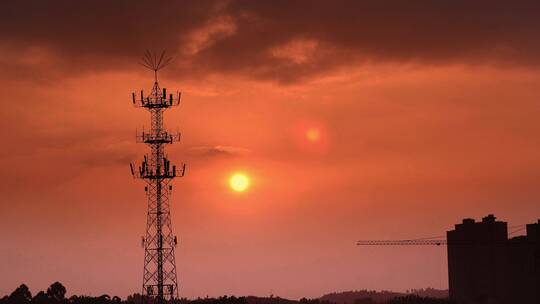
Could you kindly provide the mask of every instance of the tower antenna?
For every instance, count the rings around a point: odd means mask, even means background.
[[[180,101],[181,93],[167,95],[166,88],[160,89],[157,77],[157,72],[169,64],[172,59],[165,57],[165,50],[159,56],[147,50],[140,64],[154,71],[155,82],[149,95],[145,95],[142,89],[139,94],[132,93],[132,102],[134,106],[144,108],[150,113],[151,123],[150,130],[137,133],[136,138],[137,142],[146,144],[150,149],[150,155],[145,155],[140,165],[129,164],[133,177],[142,179],[146,184],[145,189],[148,207],[147,214],[146,232],[142,240],[142,245],[145,251],[142,290],[145,299],[157,304],[161,304],[166,301],[178,298],[178,288],[175,257],[175,250],[177,243],[177,237],[173,234],[170,213],[170,196],[172,192],[172,180],[178,176],[184,176],[185,170],[185,163],[181,166],[172,165],[165,152],[164,146],[180,140],[180,133],[171,133],[164,128],[163,121],[163,112],[173,106],[178,106]]]
[[[156,83],[157,81],[157,72],[171,63],[172,59],[172,57],[167,57],[165,56],[166,52],[164,49],[159,56],[155,52],[151,52],[148,50],[146,50],[141,60],[143,60],[142,61],[138,63],[149,69],[154,71],[155,81]]]

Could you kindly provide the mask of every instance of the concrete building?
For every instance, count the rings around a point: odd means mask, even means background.
[[[540,220],[534,224],[527,225],[527,235],[519,237],[508,239],[508,228],[506,222],[499,221],[492,215],[488,215],[478,222],[473,219],[464,219],[462,223],[455,225],[455,229],[447,232],[448,253],[449,290],[451,299],[460,304],[501,304],[505,303],[540,304],[540,276],[540,251],[538,246],[540,239]]]

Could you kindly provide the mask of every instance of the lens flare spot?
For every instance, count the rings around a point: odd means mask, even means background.
[[[316,142],[320,140],[321,135],[319,130],[315,128],[311,128],[306,131],[306,138],[311,142]]]

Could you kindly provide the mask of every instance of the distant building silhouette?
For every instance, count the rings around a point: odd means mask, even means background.
[[[455,225],[455,229],[447,232],[448,250],[448,265],[450,298],[458,304],[478,304],[483,303],[496,304],[503,303],[536,304],[540,303],[540,219],[537,223],[527,225],[527,235],[508,239],[508,228],[506,222],[499,221],[492,215],[488,215],[478,222],[473,219],[464,219],[462,223]]]

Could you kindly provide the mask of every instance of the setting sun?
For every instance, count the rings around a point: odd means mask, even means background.
[[[248,177],[244,174],[240,173],[236,173],[231,176],[229,180],[229,184],[232,190],[236,192],[244,192],[248,187],[250,182]]]

